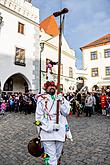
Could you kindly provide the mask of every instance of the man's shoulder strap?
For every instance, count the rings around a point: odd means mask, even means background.
[[[37,100],[40,100],[38,101],[43,100],[47,99],[47,94],[40,94],[37,96]]]

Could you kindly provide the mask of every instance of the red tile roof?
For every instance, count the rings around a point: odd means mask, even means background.
[[[49,34],[50,35],[55,37],[56,36],[59,34],[59,29],[56,21],[54,16],[52,15],[43,20],[40,24],[40,28],[43,29],[44,29],[45,33]]]
[[[104,36],[86,45],[80,48],[82,50],[83,49],[87,49],[87,48],[99,46],[108,44],[109,42],[110,44],[110,34],[108,34]]]

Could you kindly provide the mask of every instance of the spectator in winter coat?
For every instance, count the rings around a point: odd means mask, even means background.
[[[103,94],[100,96],[100,102],[102,110],[102,115],[106,115],[106,100],[107,102],[105,93],[101,93]]]
[[[110,96],[108,96],[106,102],[107,100],[106,108],[107,112],[107,116],[110,116]]]
[[[88,91],[87,94],[85,101],[85,106],[86,118],[89,114],[89,117],[91,117],[92,111],[93,101],[93,97],[92,96]]]
[[[93,100],[93,104],[92,111],[93,109],[93,113],[94,115],[96,111],[95,107],[96,109],[96,99],[94,95],[94,93],[92,93]]]

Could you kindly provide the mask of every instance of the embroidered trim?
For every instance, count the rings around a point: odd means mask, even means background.
[[[50,110],[48,110],[47,104],[48,100],[45,100],[45,109],[43,109],[47,112],[50,119],[50,121],[51,119],[52,121],[51,116],[49,112],[51,111],[55,101],[54,99],[50,108]]]

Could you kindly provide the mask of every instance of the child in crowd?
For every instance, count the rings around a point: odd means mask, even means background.
[[[0,114],[4,115],[4,114],[6,110],[6,104],[4,99],[1,104],[1,108],[0,109],[1,109]]]

